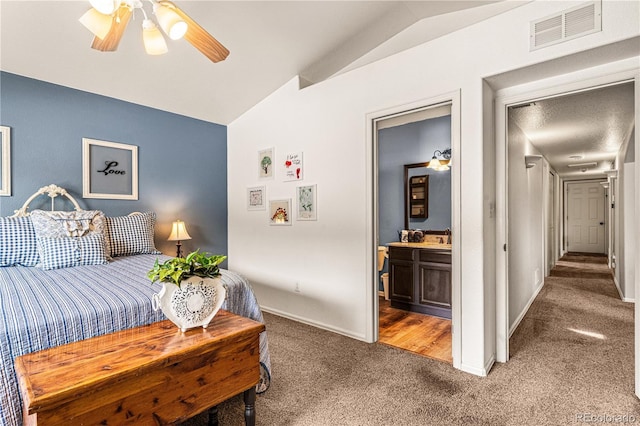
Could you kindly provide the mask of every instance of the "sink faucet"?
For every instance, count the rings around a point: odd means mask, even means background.
[[[447,235],[447,244],[451,244],[451,232],[450,228],[446,228],[445,231],[445,235]]]

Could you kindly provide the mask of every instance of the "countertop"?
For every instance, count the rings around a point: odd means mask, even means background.
[[[415,242],[392,242],[387,244],[388,246],[413,248],[428,249],[451,250],[451,244],[447,244],[428,242],[423,242],[419,243]]]

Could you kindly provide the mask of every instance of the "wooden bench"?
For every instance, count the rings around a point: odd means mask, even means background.
[[[255,386],[259,380],[259,335],[266,327],[261,323],[220,310],[207,329],[195,328],[183,333],[171,322],[164,321],[93,338],[21,356],[14,361],[23,402],[24,425],[64,425],[79,424],[122,425],[129,424],[142,425],[175,424],[201,413],[244,391],[245,409],[245,423],[252,426],[255,422]]]

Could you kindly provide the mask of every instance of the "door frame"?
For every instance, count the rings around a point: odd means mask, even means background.
[[[544,259],[545,263],[545,275],[548,275],[558,259],[558,226],[558,190],[557,192],[559,176],[556,171],[549,164],[547,171],[546,204],[544,224],[545,222],[545,255]],[[550,223],[552,226],[552,232],[549,236],[549,231]]]
[[[370,260],[367,269],[367,308],[366,306],[367,318],[366,341],[375,342],[379,337],[379,309],[377,275],[377,249],[379,240],[378,181],[378,155],[377,122],[395,116],[403,115],[446,104],[451,104],[451,147],[452,151],[451,190],[452,272],[451,270],[452,298],[452,363],[454,368],[461,369],[462,345],[461,296],[462,291],[461,278],[461,166],[461,96],[460,89],[426,99],[373,112],[366,115],[367,145],[366,149],[367,179],[367,222],[370,226],[370,230],[367,234],[367,246]]]
[[[507,109],[512,105],[584,91],[602,86],[618,84],[625,81],[634,81],[636,98],[635,111],[636,125],[640,123],[640,73],[637,67],[630,67],[617,72],[599,69],[583,71],[571,80],[565,75],[553,77],[499,90],[495,93],[494,111],[495,123],[496,159],[496,327],[496,362],[507,362],[509,358],[509,295],[507,243],[508,239],[508,201],[507,192],[508,188],[507,135]],[[640,308],[640,304],[636,303],[636,333],[635,337],[636,357],[636,394],[640,396]],[[640,212],[640,172],[636,178],[636,207]],[[636,162],[640,161],[640,133],[635,131]],[[640,271],[640,250],[637,250],[634,262],[636,271]],[[636,247],[640,247],[640,226],[635,235]],[[636,281],[636,294],[640,294],[640,280]]]

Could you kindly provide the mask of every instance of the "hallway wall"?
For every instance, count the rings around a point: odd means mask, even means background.
[[[619,245],[618,252],[620,258],[618,262],[622,262],[616,270],[616,277],[624,301],[635,301],[635,283],[636,275],[634,261],[636,253],[635,241],[633,237],[636,233],[636,215],[635,206],[636,182],[635,151],[634,147],[635,135],[635,131],[631,133],[629,144],[624,157],[619,160],[619,193],[621,197],[622,204],[618,211],[623,217],[616,222],[622,225],[617,240]]]
[[[543,179],[546,175],[545,160],[538,161],[534,167],[526,169],[524,155],[541,153],[530,143],[520,128],[511,121],[508,124],[508,233],[509,291],[509,330],[511,334],[521,320],[543,285],[544,261],[544,227],[543,223],[544,213],[544,188]]]

